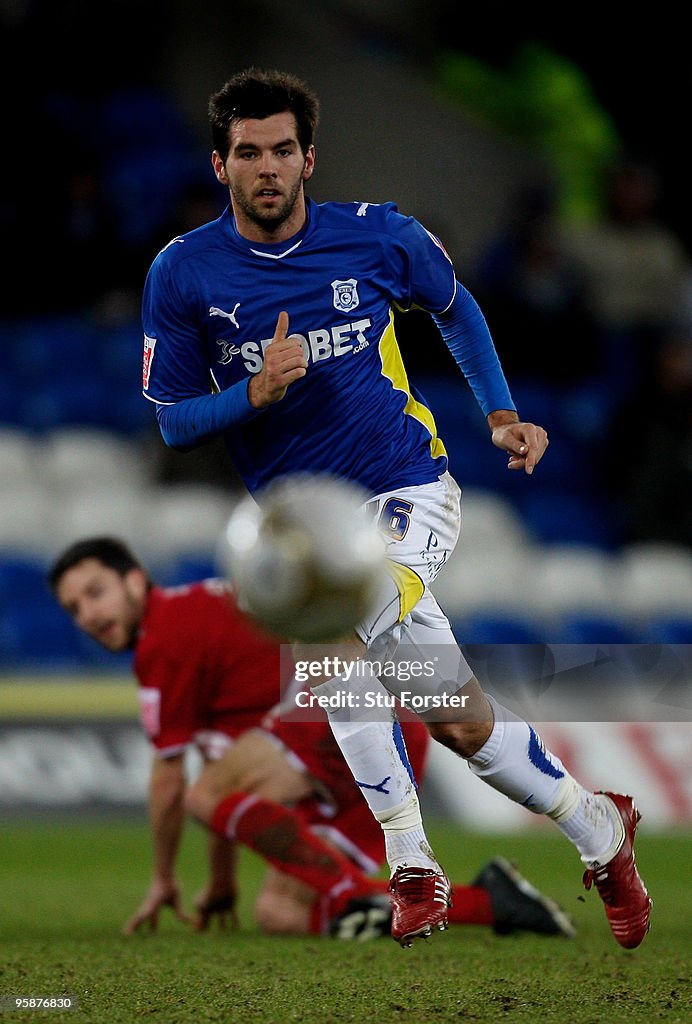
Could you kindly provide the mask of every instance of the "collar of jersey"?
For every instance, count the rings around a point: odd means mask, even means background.
[[[231,216],[231,227],[236,240],[240,242],[254,254],[267,259],[279,260],[291,254],[301,245],[310,227],[311,219],[310,200],[306,198],[306,221],[302,228],[293,236],[278,243],[265,243],[251,242],[239,234],[234,218]]]

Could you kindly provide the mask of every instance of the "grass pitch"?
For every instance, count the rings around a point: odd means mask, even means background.
[[[453,880],[467,883],[492,855],[502,853],[571,914],[579,931],[572,941],[524,934],[501,938],[482,927],[458,927],[404,951],[388,938],[361,944],[311,938],[280,938],[261,936],[252,924],[252,899],[263,870],[262,862],[248,853],[241,858],[241,931],[194,934],[164,913],[158,932],[124,939],[119,930],[143,896],[149,880],[149,840],[145,816],[127,821],[70,821],[4,824],[0,857],[0,1023],[59,1020],[76,1024],[127,1024],[131,1022],[255,1024],[417,1024],[428,1022],[540,1022],[544,1024],[656,1024],[691,1024],[690,962],[692,949],[692,834],[646,835],[645,822],[637,845],[639,866],[655,901],[651,934],[637,951],[623,951],[611,938],[599,897],[581,890],[579,864],[569,844],[547,825],[546,833],[500,837],[463,833],[440,822],[427,828]],[[185,835],[179,873],[188,905],[205,880],[206,836],[192,825]],[[78,998],[77,1010],[17,1011],[11,1008],[11,996],[67,996]]]

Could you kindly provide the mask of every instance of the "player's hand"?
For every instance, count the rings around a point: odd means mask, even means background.
[[[151,932],[157,931],[159,913],[162,907],[170,907],[181,922],[188,925],[193,921],[182,909],[180,892],[176,883],[163,883],[155,880],[152,884],[147,895],[136,912],[126,923],[123,928],[123,934],[127,936],[133,935],[142,925],[148,924]]]
[[[491,436],[492,443],[501,449],[509,453],[508,470],[524,470],[528,475],[532,474],[536,466],[543,456],[549,444],[547,433],[544,428],[535,424],[523,422],[509,422],[493,427]]]
[[[193,920],[193,927],[199,932],[207,930],[213,918],[216,918],[220,929],[225,931],[229,924],[234,929],[238,927],[238,921],[235,907],[237,895],[235,891],[214,892],[209,886],[196,896],[194,903],[195,913]]]
[[[283,311],[279,314],[273,338],[265,350],[263,369],[251,378],[248,387],[248,397],[251,405],[255,408],[262,408],[280,401],[284,396],[290,384],[304,376],[307,371],[307,361],[300,339],[296,336],[287,336],[289,321],[288,314]]]

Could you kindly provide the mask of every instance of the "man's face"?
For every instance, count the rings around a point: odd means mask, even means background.
[[[56,594],[59,603],[72,618],[76,625],[109,651],[118,652],[131,648],[134,644],[146,603],[147,580],[143,570],[133,568],[123,576],[94,558],[87,558],[65,572],[57,585]]]
[[[262,233],[274,236],[279,240],[299,230],[304,220],[303,182],[311,176],[314,163],[314,147],[304,155],[298,142],[295,119],[291,113],[287,112],[260,119],[246,119],[233,122],[230,131],[230,148],[225,164],[215,150],[212,160],[217,179],[229,187],[234,212],[241,234],[251,233],[255,227]]]

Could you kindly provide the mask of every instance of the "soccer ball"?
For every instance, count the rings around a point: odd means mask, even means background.
[[[363,509],[368,496],[352,483],[329,475],[296,475],[282,478],[253,499],[249,497],[239,503],[228,522],[223,543],[223,561],[238,598],[240,607],[270,632],[282,638],[310,643],[328,642],[346,637],[372,606],[385,571],[385,547],[372,516]]]

